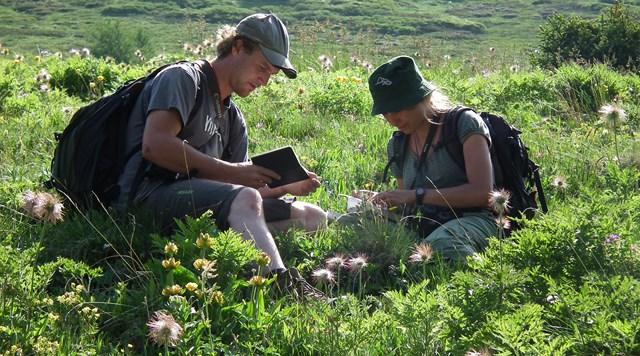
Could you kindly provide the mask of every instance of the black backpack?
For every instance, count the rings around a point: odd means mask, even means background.
[[[538,209],[538,199],[540,208],[543,212],[547,213],[547,206],[539,174],[539,166],[528,157],[528,149],[520,138],[521,131],[510,125],[502,117],[483,111],[480,116],[489,129],[492,143],[490,150],[496,188],[508,190],[511,194],[508,217],[532,219]],[[458,139],[456,132],[458,122],[463,112],[472,109],[465,107],[456,107],[450,111],[444,121],[440,142],[433,149],[438,149],[444,147],[458,165],[464,172],[465,166],[462,143]],[[400,131],[395,131],[392,137],[392,142],[395,154],[390,159],[384,171],[383,181],[386,181],[389,167],[394,162],[403,163],[405,157],[407,144],[406,135]],[[518,228],[517,224],[512,221],[511,230]]]
[[[54,188],[78,207],[83,210],[105,206],[117,198],[120,192],[118,180],[131,153],[125,153],[125,142],[128,119],[138,97],[147,83],[165,68],[176,63],[171,63],[158,68],[146,76],[126,83],[115,92],[79,109],[72,117],[69,124],[62,133],[56,133],[54,138],[58,141],[51,164],[51,178],[44,184],[46,188]],[[202,60],[197,62],[203,71],[208,74],[211,69],[209,63]],[[202,95],[199,90],[192,115],[200,105]],[[143,176],[142,172],[146,167],[142,163],[137,176]]]

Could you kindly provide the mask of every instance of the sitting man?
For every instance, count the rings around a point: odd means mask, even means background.
[[[312,287],[293,269],[286,270],[270,229],[284,230],[296,224],[309,231],[325,228],[327,219],[326,213],[317,206],[299,201],[289,202],[279,198],[286,194],[305,195],[314,191],[320,184],[316,174],[308,172],[309,179],[271,189],[266,185],[279,177],[274,171],[252,164],[248,159],[248,141],[246,124],[242,114],[230,98],[233,93],[245,98],[259,87],[267,84],[271,76],[281,70],[291,79],[298,75],[288,58],[289,46],[288,32],[281,20],[272,14],[255,14],[245,18],[217,44],[217,58],[209,62],[186,62],[169,66],[148,82],[138,99],[129,120],[126,139],[129,156],[125,169],[119,180],[121,191],[116,207],[122,209],[132,206],[138,211],[146,211],[164,228],[170,227],[176,218],[182,218],[187,215],[198,216],[208,210],[212,210],[218,227],[223,230],[229,228],[239,232],[270,257],[269,271],[278,275],[278,284],[282,286],[281,280],[297,294],[317,296],[319,292]],[[140,180],[139,168],[144,159],[152,164]]]

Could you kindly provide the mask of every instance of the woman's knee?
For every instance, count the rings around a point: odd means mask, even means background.
[[[303,202],[296,202],[292,204],[291,211],[291,218],[298,220],[302,223],[303,227],[306,231],[315,231],[323,229],[327,226],[327,213],[319,207],[315,205]]]
[[[248,216],[259,216],[263,215],[262,208],[262,198],[260,194],[256,189],[250,188],[244,188],[239,192],[233,200],[230,207],[229,217],[233,217],[237,215]]]

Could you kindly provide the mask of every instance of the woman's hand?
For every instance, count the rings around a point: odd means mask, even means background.
[[[411,204],[415,203],[415,190],[398,189],[393,191],[382,192],[375,195],[371,198],[371,202],[377,205],[390,207],[395,206],[399,206],[407,204]]]
[[[307,195],[313,192],[321,185],[320,181],[315,173],[307,171],[308,179],[292,183],[282,186],[284,193],[288,193],[297,196],[302,196]]]

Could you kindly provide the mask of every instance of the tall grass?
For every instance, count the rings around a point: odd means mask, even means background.
[[[366,253],[369,265],[356,275],[342,270],[332,304],[302,303],[276,293],[272,280],[257,282],[256,251],[233,233],[220,233],[208,217],[186,220],[172,236],[159,236],[143,217],[114,221],[107,210],[82,216],[67,204],[65,221],[53,226],[28,217],[21,209],[21,194],[26,190],[41,190],[40,183],[47,177],[54,146],[53,133],[64,128],[73,112],[84,103],[145,72],[152,65],[122,66],[95,58],[0,58],[0,226],[2,246],[0,250],[0,349],[5,353],[74,354],[155,354],[165,349],[148,340],[146,322],[156,310],[169,312],[184,330],[175,353],[366,354],[395,353],[401,354],[464,353],[471,351],[523,354],[634,354],[640,352],[640,251],[640,179],[638,142],[640,77],[617,73],[603,66],[567,65],[552,73],[535,69],[517,70],[488,54],[475,62],[452,60],[434,61],[423,73],[461,103],[502,114],[522,130],[532,158],[540,165],[551,212],[537,218],[509,238],[492,240],[488,249],[462,265],[448,265],[436,258],[424,265],[409,262],[416,237],[394,225],[368,223],[356,228],[332,227],[314,235],[295,230],[275,237],[288,266],[296,266],[307,276],[338,252],[350,257]],[[304,199],[336,212],[344,212],[344,196],[356,188],[387,189],[390,183],[381,183],[381,172],[386,162],[386,143],[393,130],[382,119],[368,115],[371,102],[366,88],[367,69],[338,58],[328,71],[322,71],[315,55],[294,82],[280,76],[252,96],[236,100],[248,120],[251,154],[291,144],[304,164],[323,178],[320,189]],[[599,107],[617,99],[629,116],[617,132],[620,155],[616,152],[611,135],[596,117]],[[43,90],[35,79],[42,68],[50,72],[49,90]],[[179,251],[168,256],[164,246],[173,242]],[[172,258],[181,264],[168,269],[161,262]],[[213,239],[201,248],[198,241],[205,233]],[[216,261],[206,271],[197,259]],[[102,76],[102,87],[90,86]]]

